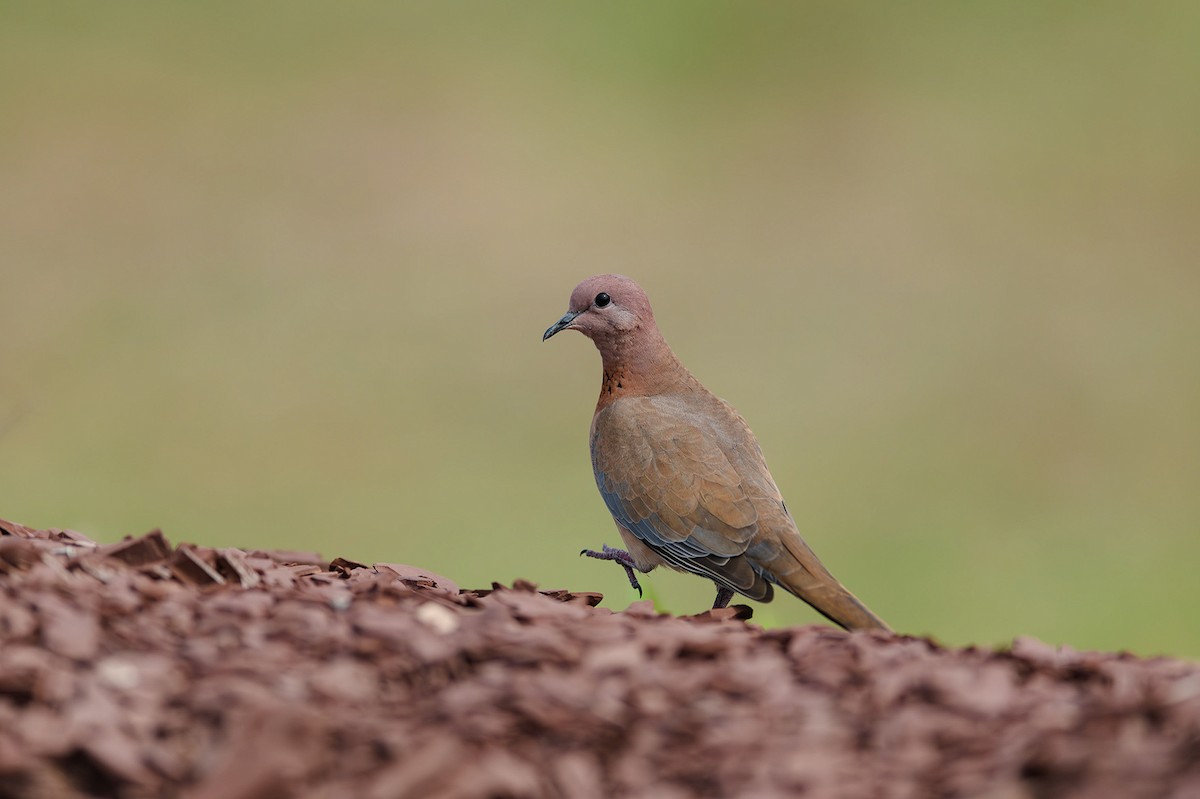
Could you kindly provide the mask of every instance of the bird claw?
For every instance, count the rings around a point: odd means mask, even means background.
[[[631,585],[635,589],[636,589],[639,595],[639,600],[643,595],[643,590],[632,568],[629,566],[622,564],[624,567]]]
[[[631,555],[627,551],[614,548],[604,544],[600,552],[588,549],[581,550],[580,555],[602,560],[608,560],[615,561],[624,568],[631,586],[638,591],[639,598],[643,596],[643,590],[634,572],[636,566]]]

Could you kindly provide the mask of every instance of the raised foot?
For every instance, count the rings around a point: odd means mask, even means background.
[[[600,551],[585,549],[581,551],[579,555],[602,560],[615,561],[624,568],[631,586],[638,591],[639,597],[643,596],[642,588],[634,572],[636,566],[631,555],[627,551],[609,547],[606,543]]]

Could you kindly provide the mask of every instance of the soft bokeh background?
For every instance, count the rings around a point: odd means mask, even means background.
[[[579,549],[617,540],[591,478],[585,436],[601,372],[592,345],[573,333],[540,343],[578,279],[600,271],[628,272],[647,286],[668,339],[697,375],[750,419],[801,528],[834,572],[898,628],[955,643],[1000,644],[1021,633],[1082,647],[1200,655],[1200,5],[1193,3],[834,4],[684,2],[646,4],[0,3],[0,518],[85,531],[105,541],[160,526],[176,542],[317,549],[330,556],[418,563],[473,586],[525,576],[546,586],[603,591],[617,608],[634,598],[618,567],[578,559]],[[680,613],[705,608],[712,588],[696,578],[656,573],[646,580],[661,607]],[[756,612],[769,625],[816,620],[803,604],[786,597]]]

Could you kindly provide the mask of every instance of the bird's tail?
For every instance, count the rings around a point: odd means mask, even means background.
[[[803,540],[798,536],[789,536],[783,541],[785,551],[780,553],[771,569],[773,575],[780,586],[805,602],[831,621],[848,630],[881,630],[892,632],[891,628],[860,600],[833,577]]]

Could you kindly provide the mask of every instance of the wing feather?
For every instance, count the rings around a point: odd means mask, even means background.
[[[734,463],[721,446],[721,438],[703,424],[703,419],[670,397],[626,397],[603,408],[594,421],[591,448],[596,481],[605,502],[617,523],[658,553],[669,564],[678,569],[700,574],[753,598],[768,599],[772,588],[743,555],[757,531],[758,511]]]

